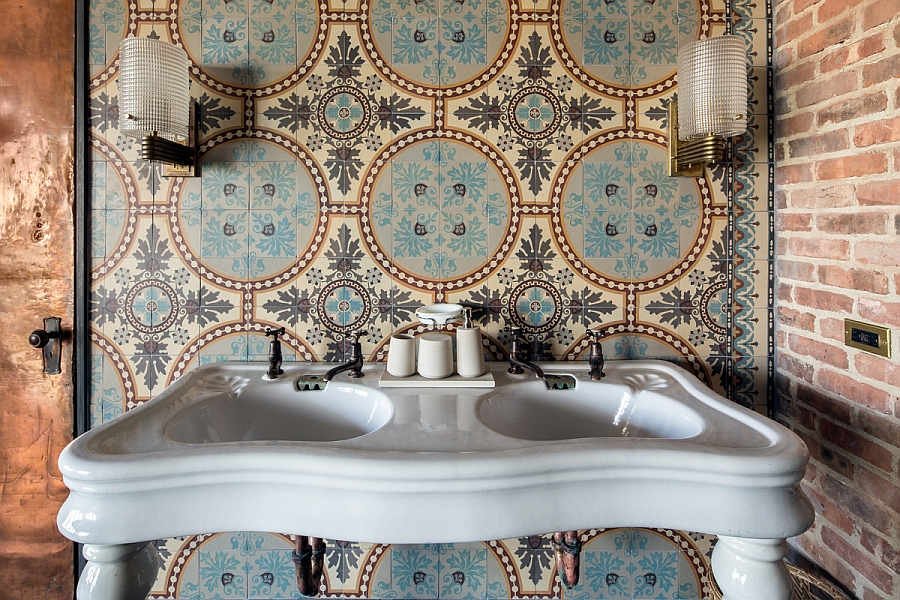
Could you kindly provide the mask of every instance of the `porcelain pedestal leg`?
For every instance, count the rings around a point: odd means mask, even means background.
[[[786,553],[787,545],[783,539],[751,539],[727,537],[719,537],[712,556],[712,568],[716,581],[723,593],[723,600],[790,600],[792,587],[788,571],[782,560]]]
[[[159,559],[154,545],[148,541],[139,543],[116,545],[83,545],[83,555],[88,562],[78,582],[77,600],[145,600],[157,576],[159,569]]]

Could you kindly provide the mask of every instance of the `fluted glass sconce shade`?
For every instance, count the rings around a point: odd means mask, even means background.
[[[747,127],[747,57],[743,40],[731,34],[718,37],[700,40],[683,47],[678,54],[679,140],[694,140],[711,134],[730,137],[744,133]]]
[[[724,35],[719,37],[699,40],[683,47],[678,54],[678,100],[669,103],[669,176],[701,177],[705,165],[722,159],[725,149],[725,138],[743,134],[747,129],[747,60],[745,42],[735,35]]]
[[[158,135],[167,139],[180,142],[188,139],[190,121],[189,60],[185,51],[159,39],[128,37],[120,43],[119,52],[120,70],[118,79],[120,110],[119,129],[121,133],[132,137],[141,138],[154,132]]]

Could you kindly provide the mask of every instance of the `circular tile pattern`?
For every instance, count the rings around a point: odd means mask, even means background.
[[[340,333],[352,331],[365,324],[371,311],[371,303],[369,293],[362,284],[352,280],[339,280],[326,285],[320,293],[317,306],[322,322],[329,330]]]
[[[169,285],[159,280],[151,279],[141,281],[128,291],[126,298],[126,320],[136,329],[145,333],[156,333],[164,331],[175,321],[178,311],[177,295]]]
[[[522,283],[515,288],[510,295],[510,314],[517,323],[528,331],[536,333],[550,330],[557,324],[560,319],[561,296],[558,290],[551,284],[542,280],[531,280]]]
[[[328,136],[339,139],[348,139],[358,136],[368,125],[371,115],[371,110],[368,102],[364,95],[357,89],[347,86],[338,86],[327,92],[320,101],[319,114],[319,120]]]
[[[508,115],[510,125],[515,132],[526,139],[543,139],[552,135],[557,129],[561,120],[561,111],[559,100],[545,89],[536,87],[528,87],[515,94],[509,104]]]

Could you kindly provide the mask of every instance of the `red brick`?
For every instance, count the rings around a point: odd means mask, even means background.
[[[817,156],[821,154],[843,150],[849,147],[849,137],[847,131],[843,130],[838,130],[829,132],[816,134],[808,137],[796,139],[789,142],[789,150],[791,158],[797,158],[811,156]]]
[[[820,110],[817,114],[817,124],[821,126],[830,123],[837,123],[884,111],[887,107],[887,95],[883,90],[868,95],[841,100]]]
[[[879,33],[842,48],[839,50],[825,57],[819,64],[820,73],[822,74],[851,65],[863,59],[883,51],[885,49],[883,35]]]
[[[846,234],[882,234],[887,232],[887,214],[881,213],[846,213],[842,214],[830,214],[817,216],[816,229],[827,233]]]
[[[900,488],[896,484],[873,472],[865,468],[859,468],[857,471],[857,481],[864,492],[873,498],[881,502],[896,513],[900,513]]]
[[[795,423],[809,430],[816,430],[816,416],[814,412],[800,403],[793,401],[790,397],[780,394],[776,398],[776,406],[775,413],[782,417],[786,417]],[[803,363],[781,352],[778,357],[779,369],[790,373],[806,381],[808,376],[811,381],[812,373],[812,367]],[[786,381],[788,378],[780,378]]]
[[[813,114],[809,112],[794,115],[789,118],[781,119],[776,119],[776,135],[782,138],[790,137],[797,134],[807,132],[812,124],[813,120]]]
[[[874,533],[867,527],[860,527],[860,545],[868,551],[872,556],[877,556],[879,547],[881,546],[881,540],[879,536]]]
[[[790,253],[795,256],[800,256],[816,258],[843,259],[849,258],[850,246],[848,240],[820,238],[791,238],[788,240]]]
[[[821,283],[831,286],[853,290],[882,294],[888,294],[888,281],[884,274],[878,271],[859,269],[845,269],[841,267],[826,265],[821,265],[818,270],[818,278]]]
[[[887,167],[887,157],[882,153],[867,153],[826,160],[817,163],[816,176],[818,180],[828,180],[839,179],[884,173]]]
[[[890,180],[888,181],[880,181],[870,182],[860,185],[857,189],[857,199],[860,205],[869,206],[900,205],[900,186],[896,180]],[[900,165],[895,165],[895,168],[900,167]]]
[[[857,75],[854,73],[840,73],[831,77],[806,86],[797,91],[795,95],[795,102],[797,107],[801,108],[812,105],[825,100],[842,96],[857,89]]]
[[[803,12],[807,8],[816,4],[822,1],[820,0],[795,0],[793,3],[794,14],[799,14]]]
[[[815,388],[798,384],[798,389],[797,400],[822,414],[849,426],[853,412],[851,403],[824,393]]]
[[[814,33],[799,43],[798,48],[798,57],[801,59],[812,55],[832,46],[843,42],[850,38],[855,28],[855,19],[849,17],[830,25],[824,29],[818,27],[814,29]]]
[[[900,140],[900,117],[861,124],[856,126],[854,138],[854,143],[856,147],[865,147],[877,144],[881,144],[893,142]]]
[[[812,282],[815,271],[815,266],[811,263],[796,261],[785,259],[777,260],[776,266],[776,270],[778,277],[788,279]]]
[[[844,586],[849,589],[855,589],[855,575],[839,557],[833,552],[826,548],[814,538],[812,531],[800,537],[800,543],[806,553],[819,565]]]
[[[885,391],[863,382],[856,378],[828,369],[822,369],[817,372],[815,379],[825,390],[830,391],[856,403],[866,406],[883,414],[891,413],[889,394]],[[841,368],[848,368],[835,365]]]
[[[809,32],[812,26],[813,16],[811,12],[798,18],[788,21],[778,21],[785,24],[776,30],[775,38],[777,42],[776,45],[779,47],[783,47],[793,40]]]
[[[777,312],[779,321],[782,325],[802,329],[806,331],[813,332],[815,327],[816,320],[814,315],[805,312],[801,312],[787,307],[781,307]]]
[[[798,164],[794,165],[776,165],[776,180],[778,184],[790,184],[806,182],[811,182],[813,179],[811,166],[808,164]]]
[[[856,3],[845,0],[825,0],[820,6],[817,12],[817,22],[821,24],[841,14],[849,9],[852,9],[856,7]]]
[[[900,441],[900,422],[888,417],[883,416],[869,411],[858,411],[856,416],[858,426],[861,431],[886,443],[887,444],[896,446]],[[861,354],[855,358],[858,366],[861,358],[876,358],[869,355],[863,355]]]
[[[889,21],[896,16],[900,9],[900,0],[877,0],[870,3],[868,7],[864,10],[862,17],[862,26],[863,30],[868,30]]]
[[[830,318],[824,318],[819,320],[820,326],[820,334],[825,338],[837,340],[843,342],[844,338],[844,327],[842,319]]]
[[[786,156],[785,151],[785,147],[783,143],[777,142],[774,146],[774,153],[776,161],[784,161]]]
[[[823,478],[822,489],[823,493],[833,501],[862,519],[875,529],[884,530],[891,526],[891,516],[887,510],[880,506],[875,505],[869,498],[863,496],[855,489],[828,475]]]
[[[817,514],[820,515],[847,534],[852,534],[854,530],[854,526],[853,522],[842,509],[838,508],[828,499],[809,486],[801,484],[801,486],[812,503]]]
[[[864,263],[895,267],[900,266],[900,243],[896,242],[892,243],[882,242],[858,242],[855,247],[855,255],[857,260]]]
[[[849,361],[846,352],[842,349],[826,343],[816,341],[804,336],[791,333],[788,337],[789,345],[790,349],[798,354],[804,355],[839,368],[845,369],[849,367]]]
[[[784,284],[779,284],[776,290],[776,298],[781,302],[788,302],[792,301],[792,290],[791,286]]]
[[[801,430],[794,430],[808,448],[812,460],[823,466],[822,472],[833,472],[839,474],[844,477],[853,478],[855,474],[855,466],[852,461],[841,452],[822,446],[822,441],[818,433],[811,436]]]
[[[875,85],[894,78],[900,77],[900,55],[891,55],[876,62],[865,65],[862,70],[862,79],[864,88]]]
[[[776,215],[776,229],[779,231],[812,231],[812,215],[809,213],[780,213]]]
[[[822,541],[869,581],[886,593],[893,593],[893,578],[885,569],[874,563],[864,554],[828,527],[822,527]]]
[[[774,53],[773,64],[776,72],[780,73],[785,71],[790,65],[792,61],[792,49],[783,47],[782,47]],[[777,20],[780,24],[784,20]]]
[[[893,36],[895,43],[899,48],[900,46],[900,24],[896,26],[893,32]]]
[[[885,596],[880,592],[875,590],[874,586],[866,586],[863,592],[862,600],[896,600],[893,598],[889,598]]]
[[[881,382],[900,387],[900,365],[893,360],[866,353],[860,353],[855,356],[854,362],[857,372],[864,376]],[[880,439],[892,444],[900,446],[900,425],[890,430],[894,436],[890,438],[881,437]]]
[[[855,456],[868,463],[885,471],[890,471],[892,463],[892,456],[890,451],[886,448],[868,440],[855,431],[841,426],[826,419],[819,419],[819,432],[823,441]],[[880,525],[872,525],[880,528]]]
[[[879,324],[885,325],[900,326],[900,302],[885,302],[880,300],[867,298],[859,298],[858,313],[861,318],[869,320]],[[900,385],[900,380],[897,380],[897,385]]]
[[[853,299],[846,295],[814,289],[795,287],[794,294],[797,303],[808,307],[832,312],[851,313],[853,305]]]
[[[823,188],[810,188],[799,190],[792,190],[790,193],[790,206],[793,208],[836,208],[849,206],[855,204],[855,188],[851,185],[828,185]]]
[[[882,552],[882,562],[894,572],[900,574],[900,550],[890,545],[884,545]]]
[[[814,80],[815,76],[815,63],[813,62],[799,64],[792,68],[784,71],[779,71],[775,78],[775,85],[777,90],[782,93],[798,85]]]

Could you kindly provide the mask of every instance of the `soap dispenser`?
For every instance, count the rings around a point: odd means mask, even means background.
[[[481,376],[485,371],[484,358],[484,353],[480,328],[471,324],[471,309],[465,307],[463,325],[456,330],[457,346],[457,373],[464,378],[473,378]]]

